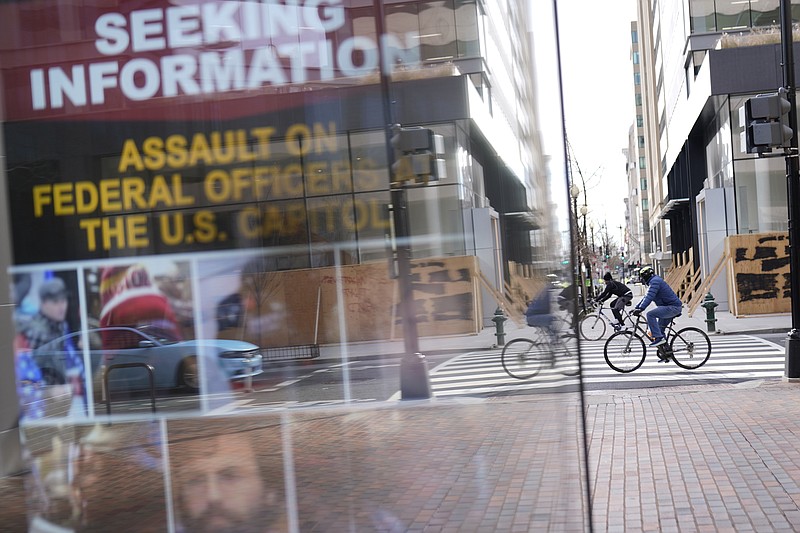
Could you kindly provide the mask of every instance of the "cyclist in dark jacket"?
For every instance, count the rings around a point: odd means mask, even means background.
[[[682,308],[682,302],[668,284],[661,277],[656,275],[651,266],[644,266],[640,272],[640,277],[648,286],[648,292],[638,304],[631,313],[638,316],[653,301],[657,306],[647,313],[647,323],[653,339],[650,347],[656,347],[666,343],[662,330],[671,319],[681,314]]]
[[[614,329],[618,331],[622,328],[623,323],[622,310],[625,306],[632,302],[633,294],[630,288],[626,285],[618,281],[614,280],[610,272],[606,272],[603,278],[606,285],[604,291],[595,300],[599,302],[603,302],[614,296],[618,297],[610,304],[611,309],[616,321],[611,324]]]

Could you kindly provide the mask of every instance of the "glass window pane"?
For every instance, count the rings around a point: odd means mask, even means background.
[[[311,258],[311,267],[333,266],[335,264],[334,243],[353,243],[356,238],[356,221],[353,204],[353,199],[351,195],[342,195],[308,199],[307,204]],[[355,253],[346,253],[341,255],[342,264],[353,264],[358,262]]]
[[[691,31],[694,33],[700,33],[716,31],[716,24],[714,6],[714,0],[693,0],[690,2],[691,22]]]
[[[458,57],[474,57],[480,55],[480,49],[477,6],[475,0],[455,0],[455,17]]]
[[[421,55],[422,60],[453,60],[457,55],[457,44],[455,11],[453,5],[453,0],[437,0],[421,4],[419,16]]]
[[[776,26],[780,24],[780,0],[760,0],[757,2],[751,2],[752,23],[754,27],[761,26]]]
[[[785,163],[782,157],[741,160],[735,162],[735,187],[738,229],[738,233],[756,233],[776,231],[786,231],[788,227],[787,215],[788,209],[786,192]]]
[[[463,222],[458,187],[454,185],[413,188],[408,190],[409,217],[413,244],[413,254],[415,258],[430,257],[439,257],[451,255],[461,255],[465,253],[463,233]]]
[[[315,196],[337,194],[352,192],[352,183],[348,153],[347,135],[334,135],[321,131],[309,139],[303,141],[302,157],[306,192],[307,196]]]
[[[716,0],[717,19],[719,30],[724,31],[747,28],[751,26],[749,3],[738,0]]]
[[[355,192],[371,191],[389,188],[389,177],[386,163],[387,153],[386,136],[383,131],[376,131],[350,133],[351,163],[353,170],[353,182]]]
[[[406,35],[410,33],[421,35],[419,15],[419,5],[416,3],[407,3],[405,4],[386,4],[385,9],[386,22],[385,26],[388,33],[396,35]]]
[[[390,231],[392,221],[388,207],[391,202],[389,191],[356,194],[354,200],[354,212],[356,229],[358,236],[358,250],[360,263],[387,259],[386,236]]]
[[[4,331],[10,350],[0,371],[11,377],[17,358],[27,357],[33,337],[15,338],[45,308],[43,287],[52,276],[66,283],[67,307],[57,359],[71,358],[57,388],[19,376],[29,407],[47,417],[28,429],[26,415],[19,418],[31,458],[49,460],[48,479],[31,478],[28,516],[60,530],[200,531],[204,522],[236,522],[230,529],[358,531],[434,529],[443,523],[437,516],[419,518],[430,502],[404,473],[425,458],[424,471],[435,470],[438,454],[421,454],[390,436],[411,426],[423,430],[416,442],[448,441],[435,419],[456,421],[452,434],[483,428],[476,441],[498,440],[539,455],[528,477],[553,481],[558,497],[537,483],[526,484],[523,493],[475,495],[475,479],[466,479],[461,501],[485,519],[484,530],[503,530],[508,522],[491,510],[499,496],[538,504],[525,529],[579,530],[589,522],[580,495],[580,435],[575,433],[575,357],[560,366],[565,393],[518,407],[533,440],[508,423],[493,429],[487,401],[393,409],[409,381],[395,365],[359,361],[416,352],[409,340],[445,336],[474,345],[474,335],[493,327],[500,294],[506,317],[522,315],[528,298],[577,280],[563,260],[567,208],[554,194],[535,119],[537,76],[528,51],[529,26],[525,4],[502,0],[275,0],[130,2],[13,0],[0,3],[0,63],[3,145],[13,261],[13,306]],[[429,128],[444,137],[443,174],[438,181],[407,189],[412,265],[388,261],[399,249],[392,221],[388,142],[378,72],[382,37],[394,67],[392,121]],[[109,360],[124,351],[153,358],[160,420],[154,425],[148,394],[122,395],[98,384]],[[481,93],[480,108],[446,105],[454,95],[433,94],[441,68],[418,70],[415,56],[446,66],[462,57],[464,90]],[[209,486],[248,507],[235,517],[215,517],[190,505]],[[451,470],[472,465],[507,479],[518,471],[501,460],[478,465],[470,448],[448,456]],[[448,365],[458,384],[433,379],[431,396],[474,395],[476,388],[456,365]],[[146,517],[106,504],[122,473],[133,473],[120,502],[147,501]],[[561,356],[576,354],[568,320],[558,320]],[[114,400],[113,425],[94,426],[105,409],[100,397]],[[453,494],[449,476],[433,476],[437,492]],[[147,374],[131,368],[115,375],[145,382]],[[311,411],[332,406],[346,416],[318,416]],[[128,324],[159,334],[142,342]],[[470,529],[458,511],[449,518],[454,528]],[[495,380],[503,370],[497,355],[494,370],[480,379]],[[97,324],[115,324],[119,335],[98,331]],[[52,499],[39,497],[42,487],[59,489]],[[370,490],[377,475],[390,492]],[[299,370],[310,358],[323,372]],[[348,489],[327,493],[320,480]],[[387,15],[379,36],[376,7]],[[509,374],[508,383],[535,392]],[[507,393],[489,384],[485,396]],[[165,342],[169,332],[189,342]],[[82,502],[66,500],[82,490]]]
[[[307,246],[309,238],[309,233],[306,207],[303,198],[284,201],[262,202],[257,204],[221,206],[214,209],[216,221],[227,221],[225,226],[220,226],[226,234],[236,236],[238,246],[242,248],[259,247],[283,247],[295,245],[302,252],[293,251],[291,255],[281,255],[279,269],[298,268],[309,268]]]

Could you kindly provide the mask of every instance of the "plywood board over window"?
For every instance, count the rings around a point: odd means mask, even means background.
[[[737,316],[782,313],[787,313],[791,311],[789,249],[788,234],[784,232],[746,234],[726,237],[726,254],[729,258],[729,271],[728,286],[732,312]]]
[[[267,348],[300,345],[399,339],[403,338],[403,325],[397,280],[390,278],[386,260],[367,264],[284,271],[250,269],[241,285],[241,300],[253,303],[244,306],[254,314],[241,320],[241,326],[225,332],[224,337],[245,340]],[[418,333],[420,337],[479,333],[481,325],[479,280],[480,275],[476,259],[473,255],[411,260],[411,279]]]

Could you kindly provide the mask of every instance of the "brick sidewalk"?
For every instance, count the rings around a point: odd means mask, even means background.
[[[797,531],[800,526],[800,389],[796,384],[769,381],[738,384],[588,393],[587,398],[589,415],[590,459],[594,498],[594,523],[596,531],[709,531]]]
[[[280,447],[291,443],[297,504],[297,526],[300,531],[498,531],[583,531],[579,442],[578,399],[576,394],[519,396],[486,400],[469,399],[360,406],[352,410],[320,409],[221,419],[217,428],[213,419],[175,422],[169,441],[180,446],[239,424],[259,438],[265,458],[281,463]],[[800,389],[797,384],[769,381],[748,383],[587,393],[587,403],[595,531],[763,531],[800,530]],[[24,496],[20,479],[0,479],[0,531],[24,531]],[[114,514],[127,511],[137,515],[161,503],[144,492],[139,505],[102,511]],[[128,503],[136,500],[134,487],[128,487]]]

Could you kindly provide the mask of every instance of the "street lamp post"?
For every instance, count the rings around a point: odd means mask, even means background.
[[[624,283],[625,275],[625,241],[624,236],[623,225],[619,225],[620,233],[620,244],[621,266],[621,277]]]
[[[580,209],[583,218],[582,237],[582,242],[584,253],[584,264],[586,272],[586,278],[590,297],[594,297],[594,291],[593,278],[591,268],[591,259],[588,250],[587,216],[588,212],[588,206],[584,204]]]
[[[574,239],[576,251],[576,264],[574,265],[576,282],[580,285],[581,304],[584,309],[586,308],[586,298],[585,289],[583,281],[583,270],[581,267],[581,242],[580,233],[578,225],[578,211],[577,200],[581,192],[577,184],[573,183],[569,188],[569,192],[573,202],[573,218],[575,222],[574,226],[574,230],[577,238]]]
[[[594,231],[594,222],[590,220],[589,225],[591,236],[591,243],[592,261],[592,265],[593,275],[596,274],[599,276],[599,271],[596,271],[597,267],[597,253],[595,244]]]

